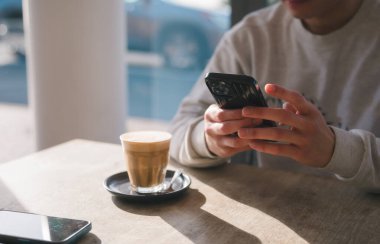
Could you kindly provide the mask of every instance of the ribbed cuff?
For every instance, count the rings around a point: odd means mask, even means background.
[[[192,142],[193,148],[197,154],[201,157],[209,158],[214,159],[219,158],[210,152],[207,146],[205,137],[204,126],[204,122],[202,119],[201,121],[197,123],[197,124],[194,128],[191,136],[191,140]]]
[[[334,151],[332,157],[330,161],[324,169],[336,174],[341,177],[346,178],[351,178],[356,174],[359,169],[362,159],[364,152],[364,146],[363,142],[359,136],[352,133],[348,131],[335,127],[331,127],[335,134],[335,146]]]

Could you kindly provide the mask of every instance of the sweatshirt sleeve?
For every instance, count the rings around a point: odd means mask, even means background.
[[[357,129],[348,131],[333,127],[336,138],[336,142],[334,152],[332,157],[325,169],[334,173],[338,179],[352,183],[368,191],[380,193],[380,139],[373,134],[367,131]]]
[[[192,167],[199,167],[197,168],[215,166],[227,162],[227,159],[219,158],[215,156],[208,150],[204,135],[204,128],[203,116],[199,116],[188,114],[185,111],[192,108],[193,105],[189,102],[185,100],[182,104],[179,116],[176,116],[172,123],[171,132],[173,135],[171,143],[171,150],[170,148],[171,157],[178,162],[184,165]]]
[[[173,159],[182,164],[193,167],[208,167],[226,163],[229,159],[216,157],[209,151],[205,140],[203,116],[207,108],[215,102],[204,81],[204,77],[207,72],[236,73],[241,72],[234,49],[227,39],[226,34],[216,49],[212,58],[189,94],[183,100],[177,112],[170,125],[170,131],[173,135],[172,140],[170,154]]]

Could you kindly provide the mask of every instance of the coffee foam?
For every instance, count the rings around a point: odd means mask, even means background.
[[[123,143],[125,150],[140,152],[146,152],[159,151],[164,150],[168,148],[170,143],[171,135],[170,133],[159,131],[138,131],[126,133],[120,136],[120,138]]]

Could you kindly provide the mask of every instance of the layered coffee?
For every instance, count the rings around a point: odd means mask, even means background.
[[[160,190],[165,178],[166,169],[169,159],[169,149],[171,136],[169,133],[160,131],[138,131],[124,134],[120,137],[123,146],[127,167],[128,174],[133,190],[143,193],[148,193]]]

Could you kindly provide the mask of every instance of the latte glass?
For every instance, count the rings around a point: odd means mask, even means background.
[[[132,190],[142,194],[152,193],[156,193],[162,190],[164,186],[165,176],[167,167],[169,160],[169,150],[171,137],[170,133],[162,131],[137,131],[133,132],[129,132],[121,135],[120,138],[124,153],[124,157],[126,162],[128,175],[130,180]]]

